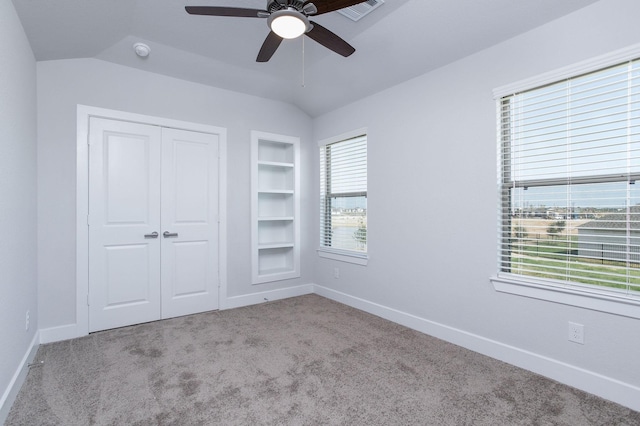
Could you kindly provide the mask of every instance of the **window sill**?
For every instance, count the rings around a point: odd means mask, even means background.
[[[609,293],[599,292],[595,289],[587,289],[573,288],[559,284],[553,284],[537,280],[501,274],[490,278],[495,290],[500,292],[538,299],[617,315],[633,318],[640,319],[640,299],[630,297],[623,295],[618,296]]]
[[[359,253],[337,250],[333,249],[319,248],[317,251],[320,257],[334,260],[366,266],[368,262],[368,255],[365,253]]]

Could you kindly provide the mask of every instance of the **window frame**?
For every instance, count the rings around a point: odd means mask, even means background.
[[[582,285],[565,285],[561,281],[514,274],[499,271],[498,265],[498,272],[489,278],[495,290],[499,292],[521,296],[634,318],[640,319],[640,298],[620,294],[594,286]],[[640,43],[625,48],[562,68],[494,89],[493,94],[496,102],[497,124],[496,132],[497,136],[498,207],[499,218],[502,216],[505,201],[503,191],[505,175],[502,168],[505,142],[501,132],[501,117],[502,99],[512,94],[533,89],[603,69],[640,58]],[[501,237],[504,224],[498,220],[498,242],[497,253],[499,266],[504,242]]]
[[[318,236],[319,238],[319,245],[317,252],[319,257],[365,266],[367,266],[369,257],[367,243],[367,251],[361,252],[325,246],[321,245],[323,236],[322,231],[320,227]],[[364,136],[366,138],[368,150],[368,137],[367,128],[360,128],[336,136],[318,141],[319,155],[323,155],[323,149],[325,146]],[[368,187],[366,192],[342,193],[338,194],[342,197],[346,196],[351,197],[360,196],[364,196],[368,198]],[[332,193],[328,192],[323,194],[321,184],[319,184],[320,200],[326,197],[331,198]],[[319,222],[320,224],[324,223],[321,215]],[[325,212],[320,212],[320,215],[327,214],[326,210]],[[322,179],[321,172],[319,169],[319,175]],[[327,185],[327,192],[330,186]],[[325,210],[327,209],[327,205],[325,205]],[[368,180],[368,172],[367,174],[367,182]]]

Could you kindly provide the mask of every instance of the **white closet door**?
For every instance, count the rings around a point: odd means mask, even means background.
[[[162,277],[162,317],[167,318],[211,310],[218,309],[218,136],[209,134],[170,129],[162,129],[162,233],[161,237]]]
[[[95,331],[161,319],[160,264],[160,181],[161,131],[160,127],[96,118],[90,118],[89,201],[89,331]]]
[[[218,136],[106,119],[90,118],[89,193],[89,331],[96,331],[216,309],[218,309]]]

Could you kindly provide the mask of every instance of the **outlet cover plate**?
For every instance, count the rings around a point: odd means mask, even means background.
[[[568,327],[568,335],[569,341],[576,342],[574,343],[584,344],[584,325],[572,322],[569,322]]]

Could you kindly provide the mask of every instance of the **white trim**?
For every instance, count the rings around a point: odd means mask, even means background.
[[[78,324],[70,324],[42,329],[40,329],[40,344],[43,344],[55,342],[72,339],[78,337],[79,332],[78,329]]]
[[[324,258],[365,266],[368,264],[368,255],[364,253],[360,253],[345,251],[340,251],[333,249],[321,247],[317,249],[318,256]]]
[[[70,335],[72,331],[72,325],[62,326],[60,331],[57,326],[49,330],[46,335],[47,339],[60,334],[64,339],[84,336],[88,334],[89,311],[87,302],[88,292],[88,228],[87,224],[88,208],[88,159],[89,121],[90,117],[95,117],[153,125],[163,127],[219,135],[219,203],[218,207],[219,233],[219,305],[227,292],[227,234],[226,230],[227,192],[226,184],[227,158],[227,129],[209,125],[165,118],[82,105],[77,104],[77,147],[76,190],[76,319],[74,335]]]
[[[8,385],[0,399],[0,424],[4,424],[8,416],[10,410],[27,376],[29,364],[33,361],[39,347],[39,332],[36,331],[29,346]]]
[[[224,302],[226,303],[228,287],[227,274],[227,240],[228,236],[227,231],[227,196],[228,192],[227,183],[227,160],[228,156],[226,138],[225,132],[224,143],[219,143],[219,172],[218,217],[219,225],[218,232],[219,240],[218,255],[219,263],[218,267],[219,289],[219,309],[223,309]]]
[[[220,309],[229,309],[309,294],[316,294],[402,325],[417,331],[436,337],[482,354],[522,368],[615,402],[640,412],[640,387],[587,370],[538,354],[423,318],[316,284],[306,284],[299,286],[238,296],[221,298]],[[37,340],[37,332],[31,347],[8,388],[15,387],[20,370],[34,358]],[[48,336],[74,329],[76,325],[70,325],[41,330]],[[0,422],[1,424],[4,406],[0,405]],[[39,341],[52,341],[43,335]],[[6,402],[7,391],[0,404]]]
[[[263,140],[271,142],[276,142],[294,144],[300,144],[300,137],[273,133],[256,130],[251,130],[251,135],[252,139],[259,140]]]
[[[632,318],[640,319],[640,299],[627,298],[622,296],[618,297],[609,293],[589,289],[565,287],[544,282],[539,283],[532,279],[517,277],[498,275],[489,278],[496,291],[511,294],[573,306]]]
[[[314,293],[405,326],[421,332],[444,340],[474,351],[547,377],[625,406],[640,412],[640,387],[587,370],[541,355],[474,334],[359,298],[318,285],[314,285]]]
[[[492,91],[495,100],[509,95],[560,81],[569,78],[595,71],[611,66],[635,59],[640,58],[640,44],[636,44],[600,56],[583,61],[561,68],[519,81],[496,88]]]
[[[269,282],[297,278],[301,277],[301,236],[300,232],[301,222],[301,213],[300,202],[301,196],[300,185],[300,172],[301,168],[300,157],[300,137],[284,135],[252,130],[251,135],[251,245],[252,286]],[[293,188],[287,188],[284,192],[292,192],[293,202],[293,241],[287,242],[286,246],[292,247],[293,252],[292,268],[283,270],[260,273],[259,267],[261,255],[259,237],[259,197],[260,192],[259,175],[260,165],[268,163],[276,164],[276,168],[287,173],[293,169]],[[259,161],[261,142],[285,144],[291,145],[293,150],[293,160],[283,168],[280,162],[264,162]],[[272,243],[277,244],[281,241],[270,241]]]
[[[318,247],[317,252],[319,257],[365,266],[368,264],[368,253],[362,253],[328,247]],[[318,141],[318,145],[320,148],[331,144],[345,141],[359,137],[363,137],[367,139],[367,147],[368,145],[368,131],[366,127],[361,128],[346,132],[336,136],[331,137]],[[322,198],[325,195],[320,194]]]
[[[88,195],[89,139],[89,119],[92,114],[99,114],[99,110],[78,104],[77,109],[77,133],[76,186],[76,319],[76,333],[75,337],[87,335],[89,331],[88,288],[88,266],[89,262],[88,253]]]
[[[538,299],[632,318],[640,319],[640,299],[611,288],[602,287],[601,291],[590,286],[577,284],[565,285],[559,280],[548,280],[512,274],[498,273],[498,275],[490,278],[495,290],[500,292]],[[640,44],[636,44],[600,56],[494,89],[494,98],[499,99],[505,96],[564,80],[640,58]],[[498,148],[497,169],[498,186],[501,186],[502,162],[502,141],[500,137],[500,101],[497,101],[497,140]],[[618,178],[612,175],[599,178],[583,178],[579,182],[600,182],[607,179],[614,180]],[[540,180],[550,184],[568,184],[565,180],[558,178],[558,180]]]
[[[305,295],[314,293],[314,284],[304,284],[304,285],[268,291],[260,292],[244,295],[229,297],[225,300],[224,306],[221,305],[221,310],[231,309],[263,303],[278,300]]]
[[[334,143],[343,141],[365,135],[367,135],[367,127],[354,130],[335,136],[318,141],[318,146],[320,147]]]

